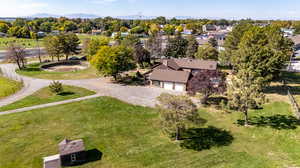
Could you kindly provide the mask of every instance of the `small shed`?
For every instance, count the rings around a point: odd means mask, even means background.
[[[61,168],[61,164],[60,155],[59,154],[55,155],[46,157],[43,158],[44,162],[43,168]]]
[[[59,152],[62,166],[70,166],[75,165],[86,162],[87,156],[86,158],[86,153],[84,143],[82,139],[76,140],[70,140],[66,139],[59,143]]]

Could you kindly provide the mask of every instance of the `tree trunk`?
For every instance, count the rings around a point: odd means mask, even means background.
[[[201,102],[201,104],[207,104],[207,103],[209,96],[210,95],[206,94],[202,97]]]
[[[21,59],[22,67],[23,68],[25,68],[25,64],[24,59]]]
[[[176,138],[175,136],[176,141],[180,140],[180,130],[178,126],[176,128]]]
[[[70,55],[66,54],[66,60],[68,60],[69,56]]]
[[[18,66],[19,69],[21,70],[22,69],[20,63],[18,59],[16,62]]]
[[[37,39],[38,55],[39,61],[41,64],[42,62],[41,57],[41,53],[39,44],[39,40]]]
[[[244,117],[245,121],[244,125],[245,123],[245,126],[249,126],[248,117],[248,111],[246,109],[244,112]]]

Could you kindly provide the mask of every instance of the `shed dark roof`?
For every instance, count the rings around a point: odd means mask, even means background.
[[[190,72],[183,71],[165,70],[159,69],[155,69],[150,75],[150,80],[155,80],[159,81],[172,82],[183,83],[187,83],[190,75]]]
[[[82,139],[76,140],[70,140],[67,139],[63,140],[63,141],[59,143],[59,152],[61,156],[79,152],[85,151],[85,148],[84,143]]]

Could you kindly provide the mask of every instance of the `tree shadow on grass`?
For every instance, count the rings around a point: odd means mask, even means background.
[[[300,124],[300,120],[299,120],[293,116],[281,115],[275,115],[273,116],[269,116],[265,117],[265,116],[254,117],[250,118],[249,123],[251,125],[259,127],[271,127],[271,128],[280,130],[285,129],[296,129]],[[237,123],[239,125],[244,125],[245,121],[243,120],[238,120]]]
[[[58,94],[61,96],[65,96],[72,95],[76,94],[74,92],[70,92],[66,91],[68,92],[62,92]]]
[[[223,101],[226,105],[228,103],[228,99],[226,97],[220,96],[217,96],[213,97],[209,97],[207,101],[207,104],[210,105],[217,105],[217,106],[221,104]]]
[[[180,146],[188,149],[192,149],[198,151],[210,149],[210,148],[215,147],[227,146],[231,144],[234,139],[234,138],[230,133],[229,131],[224,130],[211,126],[210,126],[206,128],[195,128],[186,130],[183,134],[183,139],[180,145]]]
[[[268,94],[272,94],[287,95],[288,88],[289,89],[290,89],[291,92],[295,95],[300,95],[300,86],[287,86],[289,87],[285,86],[281,85],[282,86],[276,85],[278,86],[270,86],[264,89],[264,93]]]

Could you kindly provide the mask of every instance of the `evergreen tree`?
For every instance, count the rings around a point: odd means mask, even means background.
[[[185,39],[180,35],[176,35],[176,37],[174,38],[169,39],[168,45],[167,46],[165,50],[165,56],[168,58],[184,58],[186,57],[186,53],[188,45],[188,41]]]
[[[196,56],[196,58],[204,60],[213,60],[217,61],[218,59],[218,54],[219,54],[216,48],[215,48],[210,44],[208,43],[203,46],[199,46],[198,50],[195,56]]]
[[[186,57],[191,58],[195,58],[195,54],[197,53],[198,47],[199,45],[195,37],[194,36],[190,36],[188,39],[188,45],[186,55]]]

